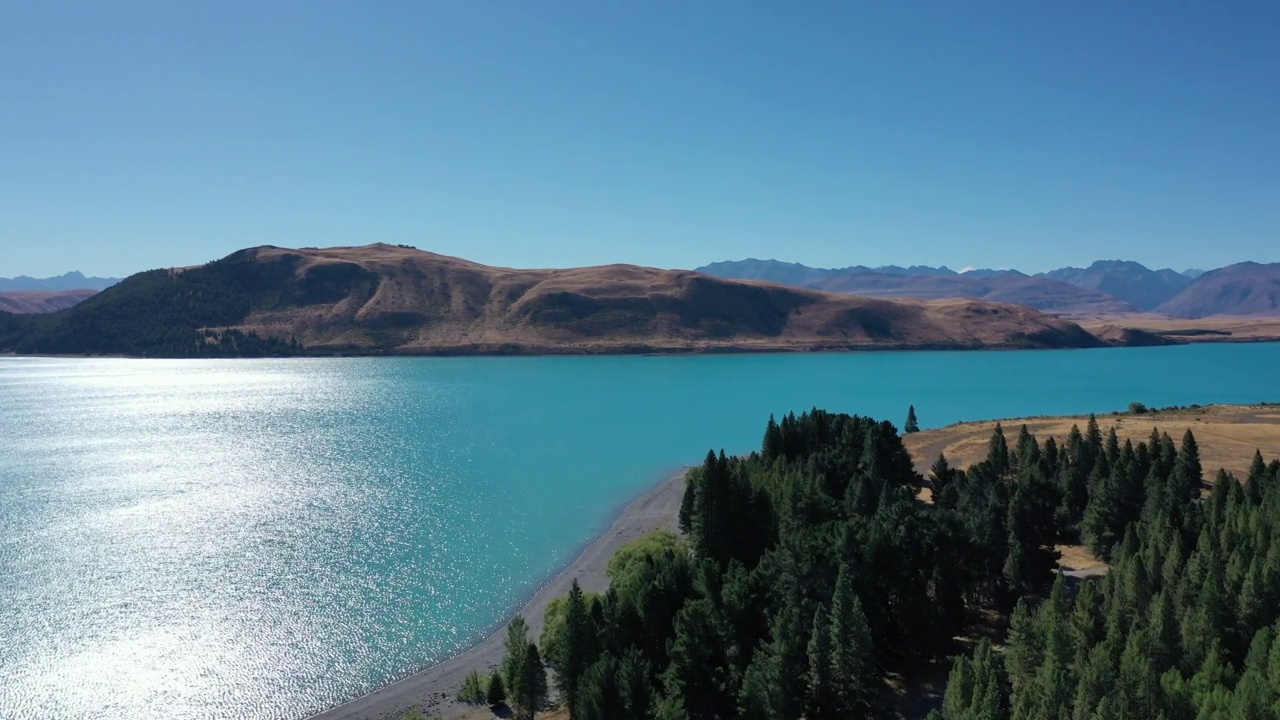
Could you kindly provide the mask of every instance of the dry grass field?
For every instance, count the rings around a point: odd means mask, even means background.
[[[1178,342],[1247,342],[1280,340],[1280,316],[1215,316],[1196,319],[1179,318],[1149,313],[1077,315],[1063,315],[1076,321],[1087,330],[1100,337],[1109,338],[1126,329],[1149,333]]]
[[[1153,427],[1169,434],[1178,442],[1188,428],[1196,437],[1207,479],[1211,481],[1220,467],[1243,478],[1256,450],[1261,451],[1267,461],[1280,457],[1280,404],[1266,405],[1218,405],[1151,412],[1144,414],[1100,415],[1097,420],[1104,433],[1114,426],[1121,441],[1132,439],[1135,443],[1148,437]],[[1073,424],[1085,429],[1089,416],[1043,417],[968,422],[907,435],[904,441],[921,473],[926,475],[929,467],[941,452],[954,466],[963,467],[985,458],[989,439],[997,422],[1002,423],[1011,444],[1022,424],[1042,442],[1049,436],[1061,443]]]
[[[51,313],[74,305],[96,294],[97,290],[85,289],[60,291],[12,291],[0,292],[0,311],[18,314],[38,314]]]

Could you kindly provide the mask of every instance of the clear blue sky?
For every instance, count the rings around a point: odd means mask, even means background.
[[[403,243],[492,264],[543,267],[625,262],[674,268],[756,255],[820,265],[936,264],[1042,269],[1117,257],[1177,269],[1280,258],[1280,2],[1254,2],[861,2],[615,2],[355,1],[59,2],[53,0],[0,5],[0,275],[60,273],[72,269],[104,275],[207,261],[242,247]]]

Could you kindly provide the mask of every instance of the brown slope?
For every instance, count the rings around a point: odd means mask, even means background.
[[[1076,325],[1020,306],[965,300],[928,301],[874,299],[796,289],[770,283],[726,280],[691,272],[618,265],[560,270],[523,270],[494,267],[397,246],[379,244],[364,247],[290,250],[270,246],[242,251],[234,257],[251,260],[254,310],[239,328],[282,338],[296,337],[308,349],[339,352],[458,353],[556,353],[955,347],[1089,347],[1100,342]]]
[[[55,312],[75,305],[91,296],[95,295],[98,291],[90,289],[80,289],[63,291],[16,291],[0,292],[0,311],[18,314],[43,314]]]
[[[1245,262],[1206,272],[1175,296],[1155,309],[1156,313],[1187,318],[1198,318],[1216,315],[1251,316],[1256,315],[1280,315],[1280,263],[1264,264]]]

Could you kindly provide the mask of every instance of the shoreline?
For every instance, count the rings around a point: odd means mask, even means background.
[[[1176,347],[1194,345],[1240,345],[1280,343],[1280,336],[1181,336],[1174,334],[1169,342],[1154,344],[1101,342],[1097,345],[1067,345],[1059,346],[1006,344],[914,344],[802,345],[644,346],[626,346],[591,348],[567,347],[525,347],[514,349],[437,348],[424,350],[370,349],[327,350],[284,355],[244,356],[240,355],[178,356],[159,355],[27,353],[0,350],[0,358],[167,360],[253,360],[367,358],[473,358],[564,357],[675,357],[729,355],[795,355],[939,352],[998,352],[1092,350],[1121,348]]]
[[[663,529],[676,531],[687,467],[670,474],[623,506],[607,529],[590,541],[573,561],[539,586],[517,614],[523,615],[528,623],[532,640],[537,641],[542,629],[544,610],[551,600],[567,594],[575,577],[584,591],[604,592],[608,587],[607,564],[619,548],[644,535]],[[452,657],[362,696],[311,716],[307,720],[391,720],[413,708],[420,708],[429,715],[438,714],[445,720],[468,717],[493,717],[487,708],[463,705],[453,698],[472,669],[489,672],[501,661],[506,630],[505,622],[476,644]]]

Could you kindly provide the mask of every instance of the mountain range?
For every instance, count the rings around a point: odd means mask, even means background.
[[[0,277],[0,292],[16,291],[21,292],[54,292],[76,290],[90,290],[101,291],[119,282],[119,278],[88,277],[77,271],[72,271],[59,276],[43,278],[36,278],[28,276],[19,276],[11,278]]]
[[[493,267],[402,246],[379,244],[361,247],[295,250],[268,246],[246,249],[202,266],[148,271],[130,277],[71,308],[48,315],[0,315],[0,351],[181,357],[213,355],[379,353],[440,354],[605,353],[913,348],[1042,347],[1093,347],[1104,343],[1076,324],[1020,305],[965,299],[934,300],[868,298],[794,288],[772,283],[723,279],[696,272],[617,265],[557,270],[524,270]]]
[[[962,297],[1021,304],[1044,311],[1070,315],[1088,315],[1151,312],[1177,317],[1198,318],[1213,315],[1280,315],[1280,264],[1239,263],[1207,272],[1191,270],[1180,273],[1170,269],[1152,270],[1132,261],[1098,261],[1086,268],[1063,268],[1032,276],[1013,270],[971,270],[959,274],[944,268],[913,267],[911,275],[862,266],[836,269],[815,268],[771,260],[748,260],[712,263],[695,270],[720,277],[761,280],[812,289],[876,297],[939,299]]]

